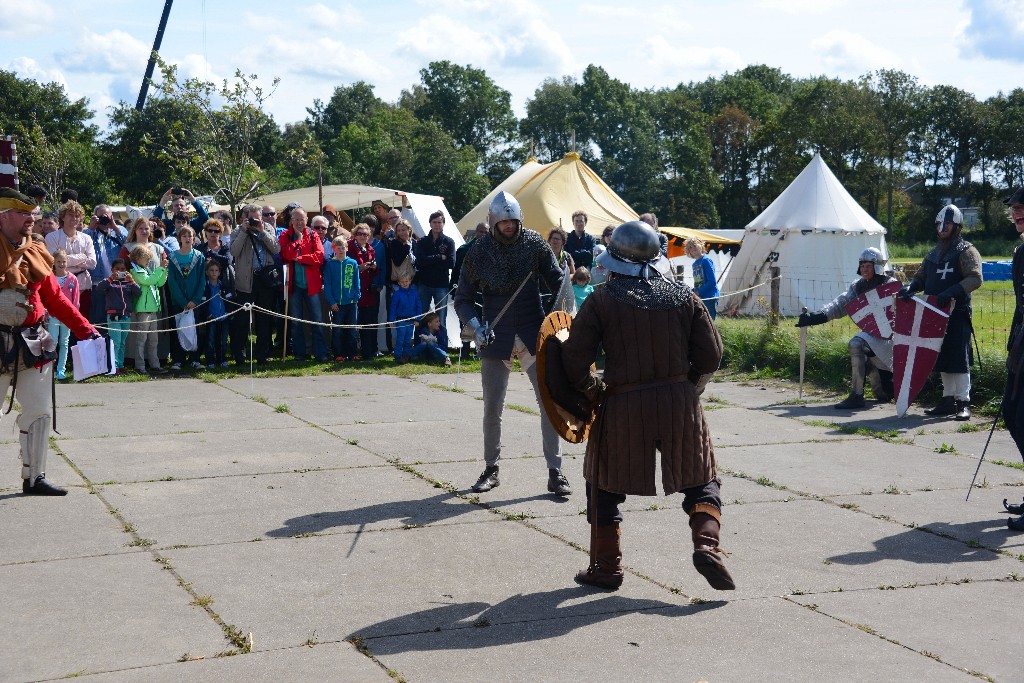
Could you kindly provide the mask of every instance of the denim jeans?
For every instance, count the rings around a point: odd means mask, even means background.
[[[415,327],[412,321],[397,324],[394,329],[394,358],[397,360],[412,354],[412,340]]]
[[[421,343],[413,347],[411,357],[415,360],[422,360],[429,361],[434,360],[439,361],[443,361],[448,358],[448,354],[434,343]]]
[[[211,322],[205,326],[205,352],[207,365],[218,365],[225,362],[228,337],[229,319],[220,319],[215,322]]]
[[[435,302],[435,307],[440,317],[441,326],[446,328],[448,297],[448,288],[444,287],[436,287],[434,288],[417,285],[421,301],[423,314],[427,313],[431,307],[431,301]]]
[[[339,304],[339,310],[331,313],[331,321],[333,325],[343,325],[348,327],[332,328],[332,341],[333,351],[336,356],[349,359],[359,354],[359,337],[357,329],[353,327],[357,321],[357,306],[355,302],[348,304]]]
[[[305,291],[292,291],[289,296],[289,317],[302,319],[318,323],[322,322],[321,293],[310,295]],[[306,355],[305,332],[307,325],[291,320],[290,339],[291,348],[296,359],[305,359]],[[321,327],[315,325],[312,334],[313,355],[316,359],[320,360],[328,358],[328,351],[324,342]]]
[[[58,378],[63,378],[66,370],[66,365],[70,335],[70,329],[54,317],[51,316],[47,325],[49,334],[57,341],[58,351],[58,358],[55,367],[55,372]]]
[[[115,350],[116,369],[124,368],[124,362],[126,341],[129,335],[129,331],[131,324],[129,315],[118,316],[107,314],[106,319],[108,330],[108,335],[112,342]],[[63,375],[63,367],[61,364],[58,369]]]

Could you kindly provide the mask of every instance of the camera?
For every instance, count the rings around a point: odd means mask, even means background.
[[[181,187],[173,187],[171,191],[173,195],[182,195],[183,191]]]
[[[101,225],[108,225],[111,223],[111,219],[109,216],[106,215],[98,217],[98,223]]]
[[[247,225],[250,227],[254,227],[261,226],[262,221],[258,218],[254,217],[249,217],[247,220]]]
[[[118,279],[126,279],[127,277],[127,272],[125,271],[116,271],[114,276]]]

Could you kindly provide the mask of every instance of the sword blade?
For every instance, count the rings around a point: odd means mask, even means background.
[[[914,295],[913,299],[921,305],[930,310],[941,315],[946,318],[949,318],[949,314],[936,307],[932,305],[920,298]]]
[[[804,378],[805,362],[806,347],[807,331],[807,327],[800,328],[799,371],[799,399],[802,400],[802,391]],[[807,314],[807,307],[802,307],[802,313]]]

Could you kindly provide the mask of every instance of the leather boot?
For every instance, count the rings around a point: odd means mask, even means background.
[[[44,475],[38,475],[34,481],[27,480],[23,480],[23,495],[44,496],[63,496],[69,492],[65,489],[54,485],[47,481]]]
[[[1007,499],[1004,499],[1003,502],[1004,507],[1009,514],[1024,515],[1024,501],[1020,504],[1008,504]]]
[[[849,396],[841,402],[832,406],[836,409],[855,409],[864,408],[866,404],[864,398],[863,394],[859,394],[851,392]]]
[[[965,421],[970,419],[971,415],[969,408],[969,401],[954,400],[954,420],[959,421]]]
[[[955,411],[955,400],[953,396],[943,396],[939,403],[933,407],[924,411],[925,414],[931,416],[944,416],[953,414]]]
[[[698,572],[705,577],[711,586],[717,590],[735,590],[735,584],[722,559],[724,552],[719,546],[720,522],[720,512],[714,505],[699,503],[691,510],[689,524],[692,531],[692,538],[694,546],[693,563]]]
[[[579,571],[575,577],[577,583],[613,590],[619,589],[623,581],[623,571],[621,563],[621,530],[618,523],[607,525],[596,525],[592,527],[593,534],[592,563],[586,570]]]

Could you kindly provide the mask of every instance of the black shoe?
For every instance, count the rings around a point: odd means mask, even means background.
[[[833,406],[836,409],[856,409],[865,407],[865,402],[863,394],[858,394],[851,392],[849,396],[843,401]]]
[[[498,487],[500,483],[498,475],[499,471],[499,467],[495,465],[493,466],[487,466],[476,482],[471,488],[472,491],[479,493],[489,491],[494,488]]]
[[[46,480],[44,475],[38,475],[35,480],[34,484],[30,484],[30,480],[23,480],[23,495],[46,496],[62,496],[67,495],[68,491],[64,489],[51,484]]]
[[[931,416],[946,416],[956,413],[955,400],[952,396],[943,396],[940,402],[932,408],[924,411],[925,414]]]
[[[1013,518],[1007,520],[1007,525],[1010,529],[1018,531],[1024,531],[1024,515],[1015,519]]]
[[[892,396],[887,394],[883,391],[875,392],[875,402],[886,404],[892,401]]]
[[[1012,505],[1008,504],[1006,498],[1003,501],[1004,508],[1011,514],[1024,515],[1024,501],[1020,504],[1016,504]]]
[[[563,475],[559,469],[549,468],[548,491],[559,496],[566,496],[571,495],[572,491],[567,478]]]
[[[959,421],[965,421],[970,419],[971,415],[969,408],[969,402],[957,400],[954,403],[955,410],[954,415],[954,420]]]

